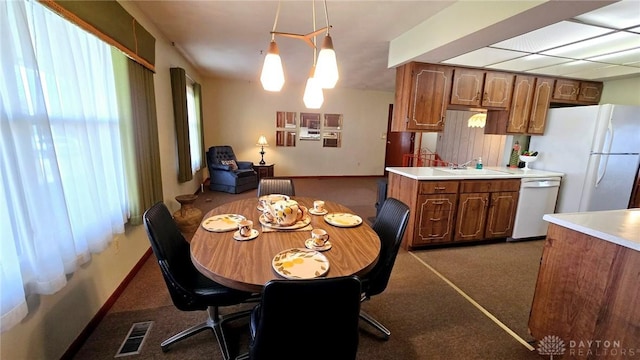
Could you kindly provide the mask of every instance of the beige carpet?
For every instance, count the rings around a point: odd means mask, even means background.
[[[384,323],[393,332],[389,341],[382,341],[374,330],[363,322],[357,359],[542,359],[535,351],[530,351],[429,268],[433,268],[524,339],[531,340],[526,330],[531,298],[541,251],[541,242],[506,243],[415,251],[411,253],[400,251],[389,285],[384,293],[363,304],[363,309]],[[159,344],[168,337],[204,319],[205,313],[179,311],[173,307],[157,264],[152,255],[75,357],[77,359],[104,359],[113,358],[133,322],[155,321],[139,354],[128,357],[138,359],[221,359],[220,353],[213,334],[207,331],[172,346],[169,352],[162,353]],[[296,194],[342,202],[363,218],[375,216],[375,206],[377,187],[377,178],[348,178],[344,179],[296,179]],[[228,200],[248,196],[256,196],[255,191],[237,195],[207,192],[201,195],[198,203],[204,212]],[[235,353],[247,351],[248,333],[246,321],[242,320],[230,326],[229,333],[236,346]],[[310,341],[309,347],[330,345]]]

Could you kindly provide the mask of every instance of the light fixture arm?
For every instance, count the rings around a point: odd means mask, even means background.
[[[281,32],[271,31],[272,37],[276,35],[286,37],[298,39],[302,40],[306,43],[313,48],[317,48],[312,39],[313,38],[325,31],[329,32],[327,27],[322,28],[307,34],[300,34]]]

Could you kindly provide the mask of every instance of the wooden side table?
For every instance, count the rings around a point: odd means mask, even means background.
[[[258,181],[263,178],[270,177],[274,177],[274,165],[276,164],[266,164],[262,165],[258,164],[254,164],[253,167],[257,173],[258,177]]]

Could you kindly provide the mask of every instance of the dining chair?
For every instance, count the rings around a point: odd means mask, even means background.
[[[361,301],[367,301],[373,296],[377,295],[385,291],[405,232],[409,217],[410,209],[406,204],[392,197],[388,197],[383,202],[378,215],[373,223],[372,228],[380,237],[381,245],[379,260],[372,270],[361,278],[363,290]],[[365,311],[361,310],[360,317],[365,321],[380,331],[384,334],[384,339],[388,340],[391,334],[389,330]]]
[[[261,301],[252,311],[250,323],[250,337],[249,352],[237,358],[239,359],[263,360],[280,359],[303,359],[310,360],[328,359],[351,360],[356,358],[359,339],[359,317],[361,286],[359,278],[354,276],[331,278],[319,278],[299,280],[271,280],[265,284]]]
[[[226,341],[223,327],[227,322],[250,315],[251,309],[247,309],[223,315],[219,312],[219,307],[235,305],[250,301],[257,301],[257,296],[253,294],[228,288],[211,280],[200,273],[194,266],[190,257],[190,246],[180,231],[165,204],[160,201],[145,211],[143,217],[144,225],[153,250],[175,307],[183,311],[200,311],[207,310],[208,316],[204,322],[193,326],[167,339],[160,344],[163,352],[168,351],[170,346],[176,342],[187,338],[207,329],[211,329],[216,336],[220,349],[225,360],[230,358],[229,346]]]
[[[257,192],[259,197],[264,195],[275,194],[281,194],[291,196],[295,196],[295,189],[293,180],[290,178],[277,178],[262,178],[259,183]]]

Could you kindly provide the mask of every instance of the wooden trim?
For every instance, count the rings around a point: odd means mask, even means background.
[[[155,66],[108,35],[101,31],[55,2],[55,0],[37,0],[42,4],[46,6],[61,16],[85,30],[93,34],[103,41],[115,47],[121,51],[127,56],[145,67],[155,73]],[[132,24],[135,33],[136,20],[134,18]],[[137,37],[136,42],[137,44]]]
[[[73,359],[87,340],[107,314],[110,309],[121,295],[152,253],[150,246],[136,264],[115,290],[105,303],[94,316],[74,341],[67,349],[61,358],[62,360]]]

